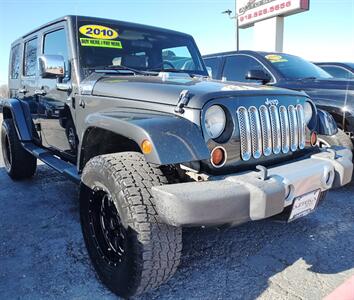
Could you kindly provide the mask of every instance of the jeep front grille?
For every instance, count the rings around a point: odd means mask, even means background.
[[[238,108],[237,113],[240,136],[241,148],[241,158],[246,161],[252,158],[259,159],[262,155],[267,156],[272,154],[287,153],[290,151],[294,152],[299,149],[304,149],[305,145],[305,132],[306,126],[304,117],[304,113],[302,105],[298,104],[295,108],[294,104],[287,107],[283,106],[278,107],[274,105],[269,106],[269,108],[263,105],[257,109],[254,105],[248,108],[242,107]]]

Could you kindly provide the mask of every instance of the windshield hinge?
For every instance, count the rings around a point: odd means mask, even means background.
[[[182,114],[184,113],[184,107],[188,104],[190,96],[190,95],[188,90],[182,90],[182,91],[179,96],[179,99],[177,105],[174,112]]]

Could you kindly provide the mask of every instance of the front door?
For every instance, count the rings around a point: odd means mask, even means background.
[[[232,81],[252,83],[257,83],[261,84],[262,82],[258,80],[254,80],[246,79],[246,76],[249,70],[261,70],[270,75],[271,79],[273,77],[258,60],[251,56],[242,54],[238,54],[236,55],[228,56],[225,58],[225,62],[222,75],[222,81]]]
[[[37,92],[39,96],[38,113],[41,127],[42,141],[44,146],[55,148],[60,151],[68,154],[72,154],[72,148],[68,140],[68,124],[73,124],[73,114],[70,91],[64,91],[57,88],[58,79],[54,78],[42,78],[40,77],[38,81]],[[41,54],[46,55],[60,55],[64,58],[65,66],[65,76],[62,80],[69,84],[70,82],[70,75],[69,56],[67,36],[67,29],[64,22],[61,24],[57,24],[53,27],[48,29],[42,33],[42,41]]]

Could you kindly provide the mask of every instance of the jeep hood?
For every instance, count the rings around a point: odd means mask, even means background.
[[[148,102],[152,102],[169,105],[175,105],[178,103],[180,94],[183,90],[188,90],[190,95],[190,99],[187,106],[191,108],[201,109],[206,102],[212,99],[219,98],[233,98],[245,95],[249,96],[253,95],[257,96],[262,95],[266,96],[275,95],[285,95],[304,96],[305,94],[294,91],[266,86],[262,86],[242,83],[228,83],[202,78],[192,78],[188,75],[175,74],[165,73],[167,76],[123,76],[115,76],[103,75],[94,82],[91,94],[97,96],[135,100]]]

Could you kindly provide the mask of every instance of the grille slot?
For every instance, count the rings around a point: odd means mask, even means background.
[[[299,147],[300,149],[304,149],[305,148],[306,140],[306,126],[304,114],[304,110],[302,105],[298,104],[296,107],[298,123],[299,137]]]
[[[250,159],[252,154],[251,151],[252,151],[251,134],[250,126],[250,122],[247,109],[244,107],[240,107],[237,112],[240,133],[241,147],[241,153],[242,159],[246,161]]]
[[[306,126],[304,116],[303,106],[299,104],[297,106],[291,105],[287,107],[283,106],[278,107],[274,105],[267,107],[263,105],[258,108],[252,106],[248,108],[242,107],[238,108],[237,113],[240,136],[241,148],[241,156],[243,160],[247,161],[252,158],[259,159],[262,155],[269,156],[272,154],[287,153],[290,151],[294,152],[305,148],[306,134]]]
[[[275,105],[271,105],[269,109],[271,122],[272,135],[273,149],[273,153],[278,155],[281,151],[281,131],[279,113],[278,109]]]
[[[299,132],[297,115],[295,107],[292,105],[291,104],[288,108],[289,121],[290,135],[290,150],[293,152],[297,150],[299,144],[298,139],[298,134]]]
[[[249,108],[249,114],[251,131],[252,145],[252,153],[254,158],[260,158],[262,154],[262,139],[261,124],[259,115],[258,111],[256,107],[253,106]]]
[[[287,110],[285,106],[280,106],[279,111],[281,127],[281,134],[282,148],[282,152],[284,153],[288,153],[290,148],[289,133],[289,120]]]
[[[259,109],[261,122],[263,146],[263,155],[268,156],[272,154],[272,133],[271,122],[269,112],[266,106],[262,105]]]

